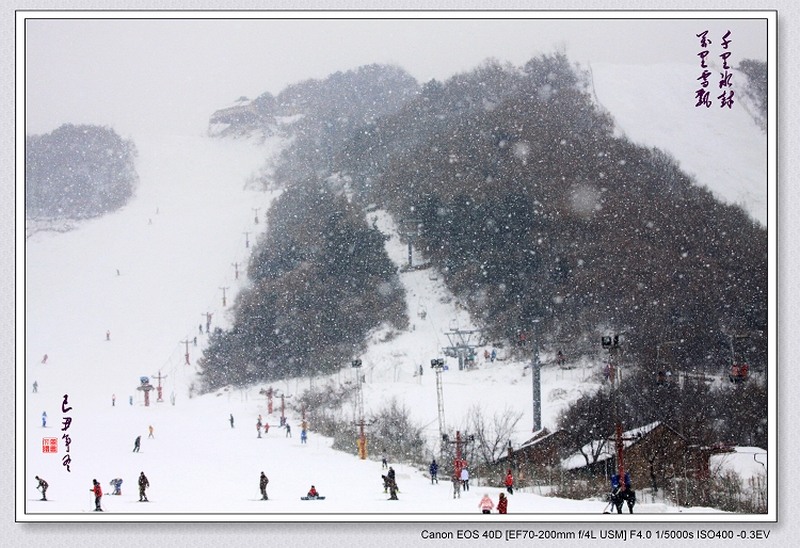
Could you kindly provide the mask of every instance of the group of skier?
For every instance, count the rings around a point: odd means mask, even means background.
[[[89,490],[94,496],[94,502],[95,506],[94,511],[103,511],[101,504],[102,503],[103,491],[100,482],[96,479],[92,479],[92,486]],[[139,502],[149,502],[146,493],[146,489],[150,486],[149,481],[143,471],[139,475],[138,481],[139,489]],[[114,478],[109,483],[115,488],[111,495],[121,495],[121,486],[124,481],[120,478]],[[36,476],[36,478],[39,482],[37,488],[42,491],[42,500],[47,500],[45,495],[48,485],[46,481]]]

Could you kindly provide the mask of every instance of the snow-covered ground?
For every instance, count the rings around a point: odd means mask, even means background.
[[[401,500],[389,502],[382,488],[380,462],[329,449],[332,441],[317,435],[312,424],[307,444],[300,443],[298,413],[287,410],[293,437],[278,428],[280,404],[276,401],[270,416],[259,386],[190,397],[197,359],[205,342],[206,313],[212,313],[211,327],[229,325],[229,308],[246,277],[236,278],[236,269],[242,272],[273,195],[256,191],[248,185],[249,177],[281,146],[278,141],[259,144],[184,137],[138,137],[140,183],[136,198],[121,212],[84,223],[71,232],[38,232],[26,240],[25,329],[19,333],[25,374],[18,376],[24,456],[17,469],[18,507],[25,519],[158,520],[301,520],[310,517],[330,521],[402,519],[464,521],[476,518],[479,498],[486,492],[496,501],[500,488],[478,484],[455,500],[448,482],[435,485],[419,470],[395,462]],[[385,343],[380,332],[363,359],[365,408],[376,410],[393,397],[407,407],[432,441],[439,437],[435,377],[428,364],[447,345],[446,330],[478,328],[456,304],[432,269],[402,273],[412,326]],[[531,432],[531,384],[523,363],[506,360],[486,363],[480,350],[477,368],[460,372],[454,359],[442,375],[446,427],[451,431],[462,427],[468,409],[477,405],[488,415],[508,409],[524,412],[513,443],[526,442]],[[543,425],[552,428],[562,407],[592,386],[599,364],[583,363],[570,370],[545,364],[542,375]],[[516,492],[510,500],[509,513],[530,520],[602,520],[603,499],[579,501],[544,497],[532,492]],[[726,517],[709,508],[681,508],[643,501],[631,519]],[[386,249],[399,266],[407,261],[405,244],[399,241],[391,218],[375,211],[377,225],[391,236]],[[123,478],[122,496],[103,496],[104,514],[92,512],[91,479],[98,479],[107,494],[111,478]],[[152,391],[148,407],[137,387],[141,376],[149,376],[155,386],[162,375],[163,402]],[[138,503],[136,479],[143,470],[150,480],[149,503]],[[312,380],[296,379],[275,387],[298,395]],[[261,470],[269,476],[269,501],[259,501],[258,482]],[[35,474],[49,481],[48,502],[38,501]],[[312,483],[327,497],[325,501],[300,501]],[[274,427],[260,439],[254,426],[260,413]],[[44,438],[57,438],[58,453],[43,453]],[[329,377],[332,383],[352,380],[351,368]],[[61,428],[68,417],[69,453]],[[142,436],[141,452],[132,452],[136,436]],[[47,427],[41,426],[42,413],[47,412]],[[61,459],[70,456],[69,472]],[[421,363],[424,375],[415,375]]]

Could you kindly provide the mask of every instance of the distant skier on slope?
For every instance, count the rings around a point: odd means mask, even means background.
[[[433,459],[429,467],[429,469],[431,480],[432,485],[434,482],[438,484],[438,464],[437,464],[435,459]]]
[[[146,494],[146,490],[149,486],[149,480],[145,475],[143,471],[140,474],[138,481],[139,489],[139,495],[140,497],[139,502],[148,502]]]
[[[507,514],[507,509],[508,499],[502,491],[499,495],[499,500],[497,506],[498,513],[503,514]]]
[[[99,482],[95,479],[92,479],[93,487],[89,490],[94,494],[95,500],[95,511],[102,511],[101,505],[101,501],[103,493],[102,494],[102,489]]]
[[[110,485],[114,488],[113,492],[110,494],[114,495],[118,496],[122,494],[121,491],[121,485],[123,484],[123,480],[120,478],[115,478],[110,481]]]
[[[494,508],[494,503],[490,498],[488,494],[484,494],[479,503],[479,506],[483,514],[490,514],[492,509]]]
[[[263,471],[261,473],[259,486],[262,497],[261,500],[268,500],[266,489],[269,481],[267,477]]]
[[[509,494],[513,494],[513,482],[514,482],[512,473],[511,469],[508,469],[505,477],[504,482],[506,489]]]
[[[139,452],[140,448],[141,438],[141,436],[137,436],[135,439],[134,445],[133,452]]]
[[[37,489],[41,491],[42,495],[41,501],[46,501],[46,492],[49,485],[48,482],[38,476],[35,476],[35,478],[38,482]]]

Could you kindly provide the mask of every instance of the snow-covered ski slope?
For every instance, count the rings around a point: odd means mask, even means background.
[[[211,328],[229,326],[228,310],[245,280],[243,273],[253,243],[264,227],[266,210],[275,195],[252,190],[247,181],[282,144],[276,140],[261,144],[172,135],[134,136],[139,155],[137,166],[141,179],[134,201],[117,213],[82,223],[72,232],[38,232],[25,241],[24,330],[19,329],[17,392],[20,405],[18,447],[25,451],[17,468],[17,507],[25,519],[158,520],[192,519],[251,520],[379,520],[386,519],[466,521],[476,519],[479,498],[487,491],[496,502],[499,486],[480,484],[453,500],[449,482],[432,485],[423,472],[395,462],[401,499],[389,502],[382,488],[380,463],[329,449],[331,442],[311,430],[307,444],[300,444],[298,413],[287,410],[294,438],[277,429],[280,406],[269,416],[258,386],[189,398],[198,358],[205,343],[206,313],[212,313]],[[646,75],[642,81],[648,100],[625,99],[616,67],[593,66],[597,95],[626,135],[637,141],[669,151],[700,182],[734,203],[766,204],[766,191],[759,159],[747,156],[764,145],[763,133],[739,110],[698,113],[679,90],[684,72],[663,72],[659,87]],[[435,376],[429,365],[449,343],[446,331],[481,328],[446,290],[434,269],[402,272],[411,327],[400,334],[377,329],[363,359],[365,411],[376,411],[396,397],[435,445],[439,431]],[[524,363],[503,359],[487,364],[480,347],[477,368],[461,372],[452,358],[442,376],[445,430],[467,429],[466,416],[474,406],[488,419],[507,410],[523,413],[512,441],[516,447],[531,437],[532,387]],[[545,352],[542,376],[542,423],[552,430],[561,409],[597,384],[601,363],[571,363],[572,369],[557,369]],[[544,497],[540,492],[516,492],[509,502],[509,514],[533,521],[609,519],[600,513],[606,503],[601,498],[578,501]],[[673,507],[642,499],[632,519],[729,519],[712,509]],[[386,250],[399,267],[407,262],[407,249],[390,217],[378,210],[368,215],[388,237]],[[107,492],[111,478],[123,477],[123,496],[104,496],[105,514],[91,513],[90,481],[96,477]],[[300,394],[309,385],[353,380],[352,368],[324,378],[294,379],[274,385],[288,394]],[[152,391],[148,407],[138,387],[140,376],[154,377],[163,375],[163,402]],[[138,503],[135,480],[141,470],[150,478],[149,503]],[[259,501],[258,480],[262,469],[269,476],[269,501]],[[49,480],[48,502],[39,502],[34,474]],[[259,413],[274,427],[262,439],[256,437],[255,424]],[[300,501],[312,483],[327,497],[325,501]],[[62,427],[68,416],[70,472],[61,462],[67,456]],[[720,181],[718,163],[731,165],[727,184],[716,186],[709,181]],[[43,438],[57,438],[58,454],[43,453]],[[134,437],[142,436],[141,453],[132,453]],[[714,121],[688,125],[687,119],[702,116]],[[40,426],[43,411],[48,414],[48,427]],[[154,440],[146,437],[149,425],[154,427]],[[659,108],[647,108],[657,95]],[[704,154],[700,143],[711,143]]]
[[[698,78],[700,69],[692,64],[657,64],[641,65],[592,63],[591,71],[596,99],[612,116],[619,131],[634,143],[667,151],[678,162],[682,170],[694,178],[698,184],[707,188],[720,200],[741,206],[753,219],[766,227],[768,208],[767,175],[767,136],[757,125],[748,111],[750,105],[742,98],[745,76],[733,70],[734,105],[730,108],[720,106],[718,81],[719,67],[710,67],[713,74],[710,78],[711,107],[696,107],[695,91],[699,88]]]

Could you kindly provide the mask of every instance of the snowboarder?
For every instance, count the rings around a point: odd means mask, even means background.
[[[433,459],[430,465],[429,470],[431,478],[431,483],[433,484],[434,482],[438,484],[438,465],[435,460],[436,459]]]
[[[499,495],[499,499],[497,505],[498,513],[503,514],[507,514],[507,507],[508,499],[502,491]]]
[[[455,474],[450,478],[453,484],[453,498],[461,498],[461,481],[459,476]]]
[[[148,428],[149,434],[147,439],[154,438],[154,429],[152,425],[151,424]]]
[[[513,476],[511,470],[512,469],[508,469],[505,478],[504,482],[506,489],[509,494],[513,494]]]
[[[47,415],[46,411],[43,411],[42,416],[42,427],[46,427]]]
[[[38,482],[37,489],[41,491],[42,495],[41,501],[46,501],[46,491],[49,485],[44,479],[39,477],[40,476],[35,476],[35,478]]]
[[[469,491],[469,472],[466,466],[461,469],[460,476],[461,481],[463,490],[465,491]]]
[[[490,514],[491,510],[494,508],[494,504],[490,498],[488,494],[484,494],[479,503],[479,507],[480,507],[483,514]]]
[[[266,489],[267,485],[269,481],[267,477],[262,470],[260,477],[260,491],[262,496],[261,500],[268,500]]]
[[[36,381],[34,381],[32,387],[32,391],[33,393],[37,393],[38,391],[38,382]]]
[[[234,417],[231,413],[230,416],[229,421],[232,429],[233,427],[234,429]]]
[[[148,502],[145,490],[149,487],[149,482],[143,471],[140,474],[138,481],[139,489],[139,495],[140,497],[139,502]]]
[[[110,494],[118,496],[122,494],[121,491],[121,486],[123,482],[124,481],[120,478],[115,478],[110,481],[110,485],[114,488],[113,492]]]
[[[93,487],[89,490],[94,494],[95,500],[95,511],[102,511],[101,505],[101,501],[103,493],[102,494],[102,489],[99,482],[95,479],[92,479]]]
[[[134,445],[133,452],[139,452],[141,439],[141,436],[137,436],[135,439]]]
[[[389,492],[390,496],[390,500],[398,500],[397,493],[399,489],[394,478],[387,475],[380,475],[383,481],[384,489],[384,493]]]
[[[313,484],[307,494],[307,498],[310,499],[316,499],[320,497],[320,496],[314,485]]]

